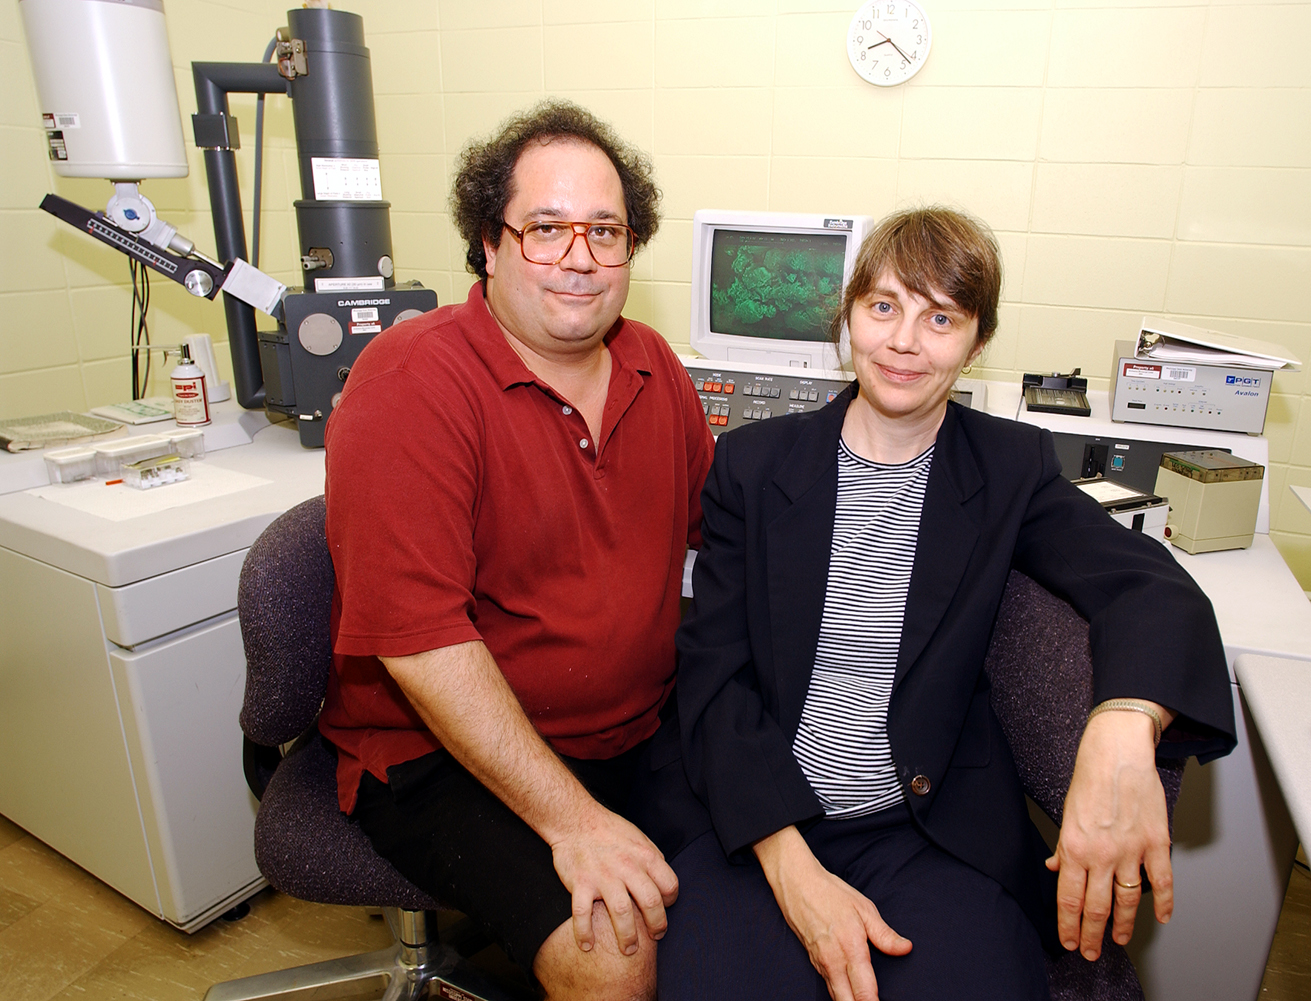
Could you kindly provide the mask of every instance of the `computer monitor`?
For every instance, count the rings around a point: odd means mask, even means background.
[[[873,217],[700,210],[694,216],[690,346],[709,359],[834,370],[840,369],[849,356],[844,329],[840,348],[830,343],[830,324],[841,304],[841,291],[852,271],[859,247],[874,223]]]

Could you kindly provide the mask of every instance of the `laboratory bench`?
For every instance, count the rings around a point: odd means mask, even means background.
[[[47,486],[42,453],[0,454],[0,697],[0,812],[164,921],[191,932],[266,885],[255,865],[252,834],[256,803],[244,783],[238,714],[244,689],[244,657],[235,609],[238,574],[246,551],[265,526],[287,508],[323,491],[323,452],[302,449],[294,428],[270,424],[263,414],[228,403],[215,405],[215,423],[206,430],[206,455],[192,465],[192,480],[144,491],[94,480]],[[145,424],[128,432],[148,435],[159,428]]]

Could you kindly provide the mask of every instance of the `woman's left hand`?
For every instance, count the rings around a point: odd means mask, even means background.
[[[1054,855],[1045,864],[1058,874],[1058,934],[1066,950],[1078,950],[1090,961],[1099,957],[1107,920],[1112,920],[1112,939],[1122,946],[1130,940],[1142,891],[1142,866],[1151,882],[1155,915],[1162,924],[1170,920],[1173,904],[1169,830],[1165,796],[1155,765],[1154,726],[1148,715],[1131,711],[1107,711],[1090,718],[1081,741],[1065,806],[1058,844]],[[1174,714],[1149,702],[1158,711],[1167,727]]]

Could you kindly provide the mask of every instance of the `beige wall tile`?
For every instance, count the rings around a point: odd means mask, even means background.
[[[50,190],[48,175],[43,163],[46,156],[45,132],[33,127],[0,126],[0,212],[6,209],[34,209]]]
[[[76,363],[78,359],[78,349],[74,333],[68,294],[64,289],[40,292],[22,292],[0,295],[0,372],[11,373]]]
[[[905,88],[889,89],[869,87],[852,74],[850,83],[840,87],[778,87],[773,93],[772,119],[767,118],[763,133],[752,142],[777,155],[815,157],[874,157],[889,158],[897,156],[906,96]]]
[[[933,35],[930,55],[923,69],[915,78],[915,86],[1042,86],[1046,67],[1048,42],[1051,26],[1051,13],[1047,10],[1000,9],[1013,4],[983,5],[973,10],[940,10],[936,3],[930,10]]]
[[[442,85],[441,33],[435,30],[421,30],[417,29],[405,32],[371,35],[367,39],[370,50],[374,96],[385,94],[423,94],[440,93]]]
[[[1080,164],[1040,163],[1037,168],[1032,227],[1035,232],[1140,237],[1169,238],[1174,234],[1183,168],[1120,164]]]
[[[445,94],[520,91],[542,88],[543,82],[542,28],[538,27],[500,27],[493,29],[459,30],[444,29],[441,33],[442,86]],[[497,4],[486,9],[496,10]]]
[[[18,4],[0,6],[0,40],[25,44],[25,36]]]
[[[666,219],[652,244],[644,252],[644,256],[649,260],[651,276],[654,280],[664,282],[687,282],[691,281],[693,225],[690,221],[680,219]]]
[[[655,74],[655,26],[649,23],[604,22],[593,24],[572,24],[545,27],[543,34],[544,87],[548,91],[591,90],[601,87],[608,89],[651,88]]]
[[[1014,366],[1017,341],[1018,313],[1019,307],[1003,303],[998,308],[998,327],[981,356],[963,377],[975,379],[987,379],[996,378],[998,372],[1004,373],[1003,377],[1009,381],[1016,381],[1009,375]]]
[[[1307,275],[1311,273],[1311,249],[1180,243],[1176,245],[1166,295],[1165,308],[1174,312],[1303,322],[1307,317]]]
[[[1043,93],[1036,88],[980,87],[910,87],[907,91],[899,155],[909,158],[1011,159],[1031,160],[1036,153]]]
[[[782,87],[845,87],[858,78],[851,67],[844,43],[847,28],[852,16],[852,9],[843,9],[783,15],[777,18],[777,43],[774,49],[773,84]]]
[[[1027,234],[1006,232],[993,232],[997,240],[1003,267],[1001,298],[1003,302],[1017,302],[1022,298],[1023,278],[1029,251],[1029,239]]]
[[[650,318],[641,318],[655,328],[678,350],[687,352],[689,340],[691,297],[690,283],[655,282],[650,287]]]
[[[773,82],[776,21],[773,17],[747,17],[717,18],[707,16],[692,20],[658,20],[655,29],[655,84],[662,88],[693,87],[767,87]]]
[[[769,91],[754,89],[662,89],[655,91],[655,141],[653,151],[659,154],[710,155],[762,155],[770,152],[771,125]]]
[[[662,210],[666,219],[690,220],[695,211],[702,209],[758,210],[770,204],[771,159],[767,157],[695,156],[662,155],[655,158],[658,182],[664,194]]]
[[[1207,29],[1202,49],[1200,85],[1206,87],[1311,87],[1311,65],[1305,57],[1306,42],[1311,36],[1311,7],[1303,3],[1261,4],[1252,3],[1235,6],[1212,5],[1207,14]]]
[[[444,214],[433,213],[401,212],[393,210],[391,214],[393,245],[396,261],[407,269],[428,270],[450,270],[452,266],[450,250],[446,237],[447,231]]]
[[[1280,463],[1287,463],[1293,459],[1293,447],[1302,401],[1301,397],[1272,393],[1267,410],[1264,434],[1268,438],[1271,462]]]
[[[630,284],[629,294],[624,307],[623,314],[625,318],[650,325],[651,308],[650,303],[650,293],[652,285],[650,281],[633,280]]]
[[[466,0],[437,0],[441,29],[445,32],[467,29],[495,29],[539,25],[541,21],[542,7],[540,0],[499,0],[493,3],[471,3]]]
[[[446,94],[443,98],[424,98],[442,106],[445,124],[445,146],[450,153],[456,153],[473,138],[485,138],[491,135],[504,120],[512,115],[530,108],[543,98],[543,93],[537,90],[519,92]],[[413,148],[397,152],[439,152],[434,148]]]
[[[1233,166],[1311,167],[1311,128],[1299,127],[1311,120],[1311,88],[1294,89],[1204,89],[1197,92],[1191,136],[1188,148],[1188,162],[1194,165]]]
[[[1034,167],[1031,163],[999,160],[923,160],[901,159],[897,178],[897,207],[933,204],[944,204],[958,208],[985,221],[994,229],[1025,230],[1028,226]]]
[[[1198,52],[1207,16],[1205,7],[1123,9],[1107,7],[1057,11],[1053,20],[1047,77],[1048,87],[1193,87],[1198,73]]]
[[[830,157],[775,156],[771,159],[768,206],[777,211],[851,215],[868,215],[878,218],[890,212],[896,204],[898,173],[897,161],[893,159]]]
[[[444,99],[438,94],[421,95],[381,95],[375,98],[379,147],[381,155],[402,154],[440,154],[446,151],[446,139],[452,132],[452,118],[444,110],[484,96],[480,95],[456,95]],[[293,176],[294,164],[290,161],[286,164],[288,176]],[[384,197],[390,197],[390,192],[384,189]],[[461,135],[454,148],[465,138]]]
[[[655,106],[652,92],[646,89],[630,90],[585,90],[556,92],[552,96],[574,101],[610,125],[624,141],[649,154],[655,149]]]
[[[0,94],[6,95],[0,102],[0,125],[27,127],[39,126],[41,113],[26,47],[21,41],[0,41]]]
[[[1100,163],[1176,164],[1183,161],[1188,144],[1189,124],[1193,94],[1192,90],[1088,89],[1058,89],[1048,88],[1044,98],[1039,155],[1043,160]]]
[[[445,156],[434,154],[382,156],[381,169],[384,197],[392,202],[392,211],[446,212],[450,184],[447,174],[447,160]]]
[[[107,359],[102,361],[84,362],[80,369],[88,408],[116,403],[131,399],[131,373],[129,359]],[[169,395],[172,388],[167,375],[175,365],[175,359],[171,356],[167,363],[156,363],[152,365],[146,395]]]
[[[1291,466],[1283,470],[1282,482],[1278,491],[1279,507],[1275,509],[1276,491],[1276,483],[1273,476],[1270,486],[1270,493],[1272,516],[1277,511],[1277,516],[1272,520],[1277,530],[1311,536],[1311,512],[1288,488],[1292,486],[1311,487],[1311,469],[1304,466]]]
[[[612,0],[542,0],[542,19],[545,24],[593,23],[627,21],[632,22],[653,22],[655,15],[655,0],[628,0],[619,4]]]
[[[1185,169],[1178,225],[1179,239],[1218,242],[1311,246],[1311,170],[1299,169],[1190,167]]]
[[[63,366],[5,375],[0,374],[0,418],[23,417],[64,410],[82,411],[88,406],[81,380],[80,369],[76,366]]]
[[[1299,535],[1272,530],[1270,537],[1303,590],[1311,590],[1311,536]]]
[[[1020,307],[1019,340],[1016,364],[1022,371],[1037,372],[1068,371],[1077,366],[1101,389],[1109,384],[1115,340],[1133,337],[1142,314],[1126,311],[1026,305]]]
[[[66,244],[77,240],[78,250],[91,253],[105,266],[112,265],[120,275],[126,275],[126,262],[118,272],[118,263],[125,260],[119,253],[97,242],[89,236],[74,232],[71,227],[36,208],[28,210],[9,210],[3,213],[4,239],[0,241],[0,292],[21,292],[59,289],[66,283],[65,262],[61,252]],[[66,242],[65,235],[73,239]]]
[[[352,0],[349,9],[363,17],[367,44],[372,47],[377,36],[386,33],[403,33],[411,31],[427,31],[436,30],[441,26],[438,0],[411,0],[405,3],[394,0]]]
[[[1292,461],[1300,466],[1306,466],[1311,465],[1311,407],[1303,406],[1299,411],[1292,444]],[[1299,485],[1300,481],[1295,480]]]
[[[1170,265],[1170,243],[1160,241],[1034,235],[1029,238],[1023,285],[1023,297],[1026,302],[1064,305],[1151,311],[1163,308],[1165,281]]]
[[[760,14],[762,4],[758,0],[655,0],[655,14],[657,21],[688,18],[747,17]]]
[[[68,293],[73,329],[76,335],[79,358],[83,361],[130,357],[130,329],[131,293],[129,288],[121,286],[104,286],[73,289]],[[152,322],[155,318],[153,307],[148,316]],[[152,340],[158,340],[156,331],[152,331]]]

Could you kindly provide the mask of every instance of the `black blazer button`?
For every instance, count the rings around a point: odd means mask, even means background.
[[[931,788],[931,783],[928,777],[921,774],[915,776],[912,780],[910,784],[911,791],[918,796],[923,796],[928,794]]]

